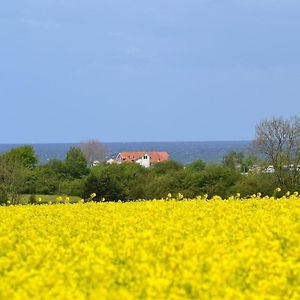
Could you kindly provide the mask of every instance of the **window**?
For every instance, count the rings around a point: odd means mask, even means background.
[[[146,155],[145,154],[144,159],[148,159],[148,156]]]

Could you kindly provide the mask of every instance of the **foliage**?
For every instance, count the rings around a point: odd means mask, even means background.
[[[242,152],[230,151],[229,153],[224,156],[223,161],[224,166],[229,167],[227,168],[235,169],[241,166],[243,162],[244,158],[244,154]]]
[[[33,191],[31,191],[31,193],[40,194],[49,194],[49,195],[58,193],[61,180],[60,174],[58,173],[48,165],[46,163],[45,165],[39,166],[35,169],[31,179],[32,181]]]
[[[18,203],[20,195],[22,191],[25,184],[26,180],[27,171],[22,161],[17,157],[13,155],[9,155],[3,154],[5,155],[0,156],[0,197],[1,197],[0,201],[7,200],[11,201],[13,203]]]
[[[206,165],[204,161],[199,159],[200,160],[196,160],[189,164],[188,164],[186,168],[191,171],[196,172],[200,172],[204,170]]]
[[[74,179],[72,180],[67,180],[61,181],[59,188],[59,192],[60,194],[78,196],[82,196],[84,193],[84,181],[81,179]]]
[[[232,190],[233,192],[237,193],[237,192],[244,196],[252,195],[258,192],[259,191],[263,195],[267,196],[268,195],[272,195],[277,184],[276,177],[272,174],[258,173],[260,174],[254,174],[244,175],[240,177],[240,178],[235,184]]]
[[[225,166],[219,165],[214,163],[210,163],[201,174],[201,177],[199,181],[199,184],[201,188],[202,194],[208,194],[209,196],[218,195],[223,197],[227,197],[232,194],[232,189],[234,185],[239,179],[241,175],[238,171],[229,168]]]
[[[80,178],[83,176],[88,174],[87,161],[84,155],[80,149],[75,147],[71,147],[66,156],[65,162],[66,172],[68,177],[73,178]]]
[[[36,166],[38,162],[38,158],[32,146],[26,145],[27,146],[22,146],[14,148],[2,155],[4,156],[8,159],[12,161],[17,161],[25,167],[28,168],[32,168]]]
[[[64,194],[82,197],[89,200],[91,193],[96,193],[96,202],[103,199],[116,201],[120,199],[124,201],[152,198],[163,198],[169,193],[177,194],[181,193],[190,198],[207,194],[211,196],[217,194],[222,197],[226,197],[237,192],[243,195],[250,195],[258,191],[271,196],[278,185],[284,191],[296,191],[298,186],[294,180],[300,176],[300,171],[296,170],[295,175],[293,168],[281,172],[284,177],[284,185],[279,185],[278,174],[264,174],[265,169],[255,156],[251,154],[245,157],[242,153],[232,151],[225,155],[222,164],[211,163],[206,164],[201,160],[194,161],[186,166],[172,160],[156,164],[148,169],[136,164],[116,164],[108,165],[102,162],[96,166],[89,166],[86,158],[81,149],[77,148],[70,148],[64,160],[49,160],[45,165],[36,165],[35,155],[32,147],[23,146],[14,149],[0,156],[0,201],[6,202],[8,200],[17,203],[21,194],[36,194],[59,195]]]
[[[49,169],[53,170],[54,173],[61,179],[62,179],[66,178],[68,173],[70,173],[67,169],[67,167],[65,161],[60,160],[56,159],[51,159],[53,160],[49,160],[46,165]],[[69,159],[69,163],[71,163],[70,161]]]
[[[0,299],[9,299],[170,299],[298,299],[300,294],[299,228],[300,212],[300,199],[296,194],[276,200],[268,197],[255,196],[247,200],[241,200],[239,196],[230,198],[225,201],[218,197],[176,201],[177,197],[159,201],[148,201],[124,203],[100,203],[14,206],[0,207],[0,267]]]
[[[176,186],[178,186],[176,179],[172,176],[169,176],[165,175],[163,176],[159,176],[153,177],[151,181],[148,182],[145,186],[145,198],[151,198],[149,199],[156,198],[161,198],[165,196],[170,192],[174,193],[177,189],[176,190]]]
[[[241,166],[241,172],[246,173],[250,172],[256,168],[258,164],[261,164],[261,162],[257,156],[252,153],[251,153],[244,159],[243,160]]]
[[[123,198],[125,194],[125,189],[121,182],[117,179],[116,175],[111,171],[109,167],[105,166],[101,167],[94,167],[90,175],[86,178],[84,183],[83,194],[82,196],[86,199],[88,199],[92,193],[96,193],[95,201],[101,201],[103,198],[109,200],[116,201]]]
[[[66,202],[66,198],[69,198],[69,201],[71,203],[73,203],[80,202],[81,198],[77,196],[69,196],[62,194],[51,195],[37,194],[25,194],[27,195],[22,195],[20,198],[20,203],[23,204],[31,204],[29,203],[35,204],[39,201],[37,200],[40,199],[42,200],[40,202],[43,204],[52,204],[63,203],[68,202],[67,200]]]
[[[175,172],[181,170],[183,167],[184,166],[180,163],[176,161],[172,160],[168,160],[154,165],[152,169],[152,172],[157,175],[164,175],[168,173]]]
[[[9,198],[9,197],[5,188],[1,187],[0,190],[0,205],[5,204],[6,204]]]
[[[37,202],[37,198],[36,195],[32,194],[29,196],[29,198],[28,203],[31,204],[35,204]]]

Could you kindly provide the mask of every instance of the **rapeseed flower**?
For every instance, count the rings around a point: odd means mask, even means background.
[[[0,206],[0,299],[106,299],[281,299],[300,299],[300,230],[300,197],[295,193],[287,197],[277,198],[254,195],[247,200],[238,196],[232,196],[225,201],[219,195],[209,199],[207,195],[193,199],[184,198],[180,201],[155,200],[124,203],[98,202],[57,205],[46,205]]]

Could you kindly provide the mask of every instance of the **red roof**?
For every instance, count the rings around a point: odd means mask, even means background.
[[[150,160],[151,164],[153,164],[164,161],[168,160],[169,156],[170,155],[166,152],[122,152],[118,154],[120,155],[123,162],[133,162],[139,159],[143,156],[147,154],[150,156]]]

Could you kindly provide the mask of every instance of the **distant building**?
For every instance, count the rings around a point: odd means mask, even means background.
[[[111,159],[106,163],[110,164],[117,163],[117,164],[126,163],[136,163],[147,168],[151,167],[150,166],[160,162],[167,161],[170,155],[166,152],[122,152],[117,155],[117,156],[115,160]]]
[[[113,159],[109,159],[107,162],[107,164],[113,164],[117,162]]]
[[[288,165],[284,165],[283,168],[283,169],[287,171],[287,170],[290,171],[300,171],[300,165],[296,165],[298,166],[296,167],[292,164]],[[276,171],[274,166],[273,165],[269,165],[264,171],[264,173],[275,173],[275,171]]]
[[[92,166],[96,166],[100,164],[100,161],[96,160],[95,159],[92,163]]]

